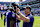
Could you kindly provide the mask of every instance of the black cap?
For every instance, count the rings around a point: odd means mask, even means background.
[[[23,9],[27,8],[31,10],[31,6],[27,5],[28,6],[24,6]]]
[[[16,6],[18,5],[14,2],[15,3],[13,3],[10,5]]]

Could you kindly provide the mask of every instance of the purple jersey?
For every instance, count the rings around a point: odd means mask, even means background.
[[[15,13],[11,12],[13,11],[9,11],[6,13],[7,17],[7,27],[10,27],[10,19],[15,20],[16,18]],[[14,18],[13,19],[13,17],[14,17]]]
[[[30,18],[30,22],[23,22],[23,27],[33,27],[34,18],[32,14],[27,14],[29,15],[25,16]]]

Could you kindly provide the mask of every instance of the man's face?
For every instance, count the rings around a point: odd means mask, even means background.
[[[24,9],[25,13],[31,12],[30,11],[30,9],[26,8]]]

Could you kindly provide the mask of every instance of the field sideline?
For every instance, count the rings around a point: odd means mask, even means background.
[[[40,27],[40,16],[34,16],[34,22],[33,27]],[[1,21],[1,15],[0,16],[0,27],[4,27],[4,15],[3,15],[2,19],[3,18]],[[21,22],[20,27],[23,27],[23,21],[21,19]],[[7,27],[7,25],[5,25],[5,27]]]

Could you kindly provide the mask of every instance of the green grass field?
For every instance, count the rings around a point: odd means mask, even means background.
[[[34,16],[34,22],[33,27],[40,27],[40,16]],[[0,27],[4,27],[4,15],[2,18],[3,18],[1,21],[1,15],[0,18]],[[21,19],[21,22],[20,27],[23,27],[23,21]],[[7,27],[7,25],[5,25],[5,27]]]
[[[1,21],[1,14],[0,16],[0,27],[4,27],[4,15],[3,16]],[[5,26],[6,27],[7,27],[7,23]]]

